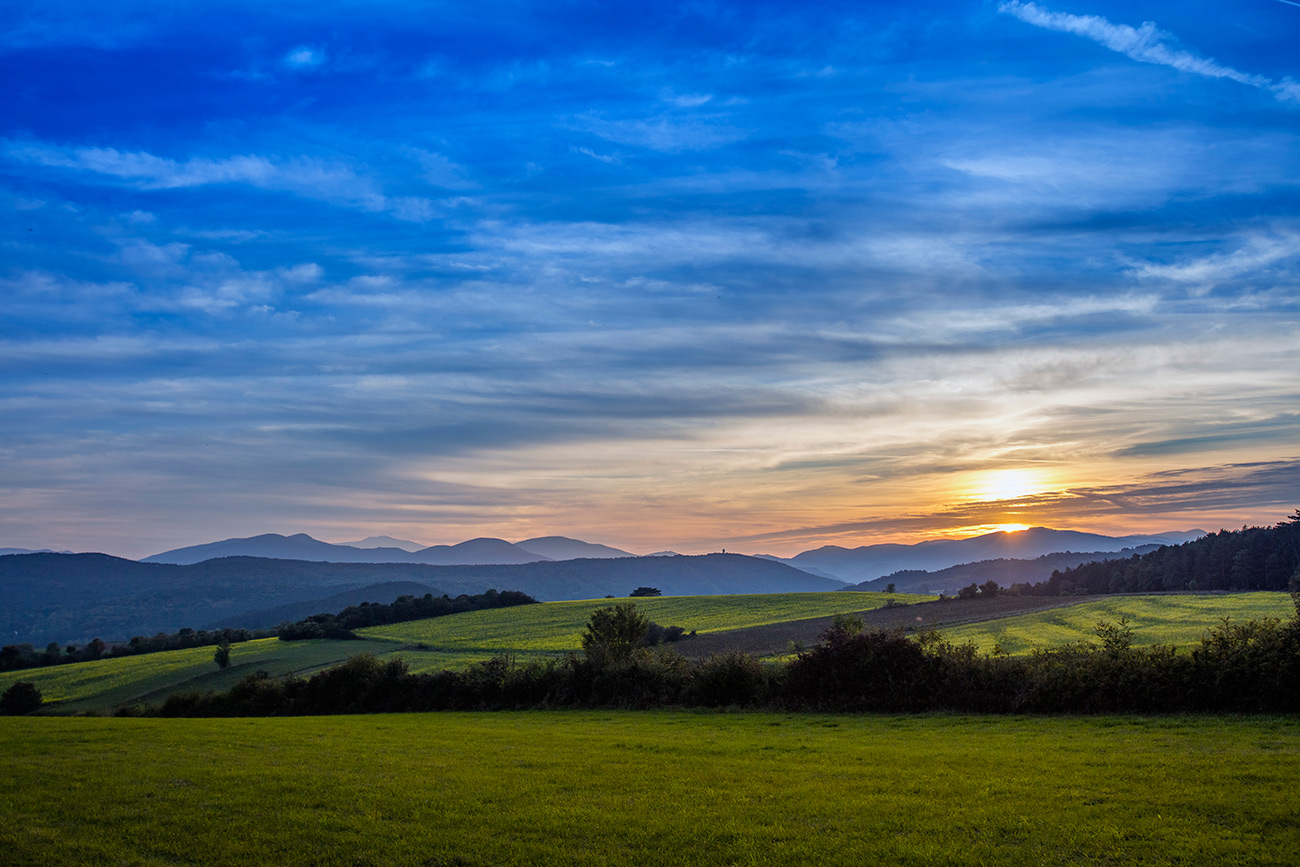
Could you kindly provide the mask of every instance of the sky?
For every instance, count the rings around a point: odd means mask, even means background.
[[[793,553],[822,545],[908,542],[1034,525],[1117,534],[1274,523],[1300,505],[1300,8],[1284,0],[1221,2],[654,3],[550,2],[50,3],[0,5],[0,546],[100,551],[131,557],[232,536],[303,532],[334,542],[383,533],[428,544],[563,534],[637,551]]]

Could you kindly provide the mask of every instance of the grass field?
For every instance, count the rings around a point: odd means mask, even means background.
[[[219,670],[213,660],[214,647],[203,647],[0,673],[0,692],[19,680],[35,683],[47,702],[58,702],[57,712],[105,709],[128,703],[157,701],[178,689],[225,690],[244,676],[260,669],[277,676],[292,673],[304,674],[343,662],[350,656],[364,652],[380,655],[395,650],[397,645],[391,642],[373,641],[342,642],[319,640],[285,643],[272,637],[231,645],[231,668]]]
[[[1124,616],[1133,630],[1134,645],[1173,644],[1183,646],[1195,644],[1208,629],[1219,624],[1226,616],[1237,622],[1268,617],[1288,619],[1296,608],[1288,594],[1273,592],[1257,592],[1220,595],[1177,595],[1121,596],[1065,607],[943,629],[944,637],[957,643],[972,641],[983,651],[988,652],[998,643],[1010,654],[1026,653],[1036,647],[1058,646],[1083,639],[1096,640],[1094,628],[1100,621],[1118,622]]]
[[[160,703],[168,694],[182,690],[226,690],[244,676],[260,669],[276,675],[309,673],[339,663],[358,653],[371,653],[382,658],[396,655],[405,659],[413,673],[459,668],[509,652],[521,659],[576,650],[591,610],[627,599],[550,603],[473,612],[362,630],[365,640],[282,642],[272,638],[232,645],[231,667],[223,672],[214,665],[212,646],[1,673],[0,692],[19,680],[34,682],[55,713],[110,709],[126,703]],[[637,607],[659,623],[707,632],[872,608],[885,604],[885,593],[801,593],[636,599]],[[895,599],[928,599],[895,594]],[[427,645],[428,649],[410,649],[416,643]]]
[[[540,605],[477,611],[448,617],[388,625],[359,630],[366,637],[425,644],[437,650],[459,653],[512,653],[520,655],[576,650],[592,609],[630,600],[650,619],[664,626],[677,625],[702,634],[883,607],[887,598],[915,602],[935,597],[900,594],[828,592],[718,596],[668,597],[553,602]]]
[[[0,718],[0,847],[5,865],[547,865],[790,865],[884,863],[902,865],[1293,865],[1300,846],[1300,720],[1271,718],[1027,718],[790,716],[765,714],[539,712],[213,720]]]

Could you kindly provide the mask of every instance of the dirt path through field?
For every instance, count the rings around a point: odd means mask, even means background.
[[[952,599],[881,608],[858,612],[867,628],[938,629],[1093,601],[1108,597],[1100,596],[1078,597],[1037,597],[999,596],[991,599]],[[793,642],[807,647],[817,643],[820,635],[832,625],[834,617],[819,617],[764,626],[706,634],[679,642],[674,646],[684,655],[698,657],[735,650],[760,656],[787,653]]]

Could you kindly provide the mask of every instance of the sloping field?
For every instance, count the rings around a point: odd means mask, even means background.
[[[941,629],[946,638],[957,643],[972,641],[983,651],[991,651],[996,644],[1010,654],[1026,653],[1036,647],[1058,646],[1082,640],[1096,640],[1095,627],[1101,621],[1116,623],[1124,616],[1133,632],[1134,645],[1171,644],[1185,646],[1197,643],[1207,630],[1228,618],[1238,622],[1267,617],[1286,619],[1295,611],[1290,595],[1279,592],[1256,592],[1208,595],[1187,595],[1113,596],[1066,607]]]
[[[369,652],[379,655],[394,651],[398,645],[381,641],[334,641],[318,640],[287,643],[271,637],[231,645],[231,667],[219,670],[213,660],[214,647],[201,647],[0,673],[0,692],[19,680],[35,683],[46,701],[58,703],[49,710],[71,713],[81,710],[104,709],[130,703],[161,701],[169,693],[180,690],[225,690],[244,676],[262,669],[275,676],[293,673],[304,674],[343,662],[352,655]]]
[[[867,629],[946,630],[954,626],[1003,618],[1023,612],[1041,610],[1079,604],[1074,598],[1001,596],[992,598],[930,600],[926,597],[910,597],[899,594],[894,597],[894,604],[859,613]],[[791,655],[795,646],[813,646],[833,623],[834,617],[817,617],[712,633],[678,645],[685,655],[701,657],[736,650],[762,657],[782,657]],[[899,600],[918,599],[911,604],[898,604]]]
[[[211,720],[0,718],[0,851],[5,865],[285,865],[581,865],[901,865],[909,867],[1000,865],[1293,865],[1300,846],[1300,721],[1274,718],[848,716],[552,711]]]
[[[232,645],[231,667],[223,671],[214,666],[212,646],[2,673],[0,692],[19,680],[32,682],[40,689],[52,712],[69,713],[85,710],[105,710],[125,704],[162,702],[169,693],[186,690],[226,690],[243,676],[262,669],[273,675],[303,674],[341,663],[354,654],[371,653],[381,658],[400,655],[414,673],[460,668],[506,652],[525,658],[579,649],[581,633],[593,609],[629,599],[605,599],[492,609],[362,630],[365,640],[284,642],[271,638]],[[887,594],[832,592],[632,599],[655,622],[707,632],[831,612],[863,611],[884,603]]]
[[[704,634],[836,614],[866,611],[883,606],[888,599],[921,600],[932,598],[899,594],[830,592],[717,596],[627,598],[572,601],[469,612],[452,616],[373,627],[357,631],[364,636],[427,646],[433,650],[462,654],[512,653],[522,656],[578,650],[582,633],[593,609],[631,600],[647,617],[663,626],[675,625]]]

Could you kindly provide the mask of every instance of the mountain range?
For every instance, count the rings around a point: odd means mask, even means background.
[[[559,536],[541,537],[514,543],[495,538],[476,538],[452,545],[437,545],[409,550],[399,546],[417,544],[387,537],[372,537],[355,544],[335,544],[318,540],[304,533],[287,536],[270,533],[252,537],[231,539],[170,550],[143,558],[140,562],[189,565],[220,557],[241,556],[342,563],[420,563],[434,565],[466,565],[517,564],[553,560],[625,558],[636,555],[611,547]]]
[[[332,612],[363,601],[388,603],[403,593],[474,594],[490,589],[523,591],[541,600],[625,597],[638,586],[654,586],[667,595],[698,595],[825,591],[843,588],[843,582],[816,577],[781,563],[733,554],[666,557],[597,558],[496,565],[436,565],[412,563],[345,563],[247,557],[223,557],[186,565],[140,562],[98,554],[27,554],[0,557],[0,643],[83,642],[95,636],[114,641],[187,627],[198,628],[267,626],[313,613]]]
[[[1036,527],[1018,531],[1001,531],[964,539],[945,539],[926,541],[910,545],[880,544],[850,548],[827,546],[803,552],[790,558],[770,557],[811,573],[854,583],[869,581],[903,570],[939,570],[962,564],[994,559],[1031,559],[1048,554],[1077,551],[1094,552],[1114,552],[1146,545],[1176,545],[1205,536],[1203,530],[1117,537]]]
[[[856,591],[885,591],[891,583],[897,593],[943,593],[952,594],[971,584],[983,584],[991,580],[1005,588],[1015,584],[1034,584],[1048,580],[1054,571],[1070,569],[1084,564],[1143,555],[1159,548],[1155,543],[1116,551],[1050,553],[1031,559],[1000,558],[960,564],[936,571],[916,570],[904,570],[844,588]]]

